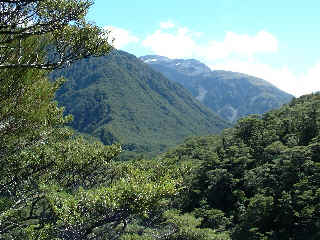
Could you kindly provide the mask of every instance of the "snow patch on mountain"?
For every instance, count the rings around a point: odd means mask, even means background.
[[[158,59],[148,59],[144,61],[145,63],[154,62],[158,61]]]

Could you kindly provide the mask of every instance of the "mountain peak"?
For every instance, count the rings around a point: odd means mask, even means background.
[[[171,59],[163,56],[153,55],[145,55],[147,56],[143,56],[139,59],[148,64],[160,64],[186,75],[193,76],[206,74],[210,74],[211,70],[208,66],[201,62],[195,59]]]
[[[115,51],[104,57],[83,59],[65,69],[59,69],[52,73],[53,79],[63,76],[69,80],[58,92],[56,98],[61,105],[65,107],[66,113],[75,116],[71,126],[80,132],[96,137],[106,144],[120,142],[128,154],[141,153],[155,154],[181,143],[186,137],[216,133],[231,125],[216,114],[196,100],[187,90],[179,84],[170,81],[161,74],[139,60],[134,55],[121,51]],[[166,59],[156,56],[149,56],[150,63]]]
[[[194,59],[168,59],[161,61],[162,57],[156,56],[144,56],[142,59],[155,70],[161,73],[171,80],[179,83],[188,89],[196,99],[219,114],[223,118],[231,122],[234,122],[244,116],[251,114],[261,114],[269,110],[280,107],[284,103],[291,101],[292,96],[280,90],[265,80],[241,73],[221,70],[212,70],[204,64]],[[159,59],[157,60],[150,61],[153,59]]]
[[[166,62],[171,60],[172,59],[163,56],[155,55],[148,55],[140,57],[140,61],[141,60],[144,62],[150,64],[148,63],[159,62]]]

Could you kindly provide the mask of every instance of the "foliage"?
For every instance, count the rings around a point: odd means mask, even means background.
[[[0,100],[1,104],[0,109],[0,157],[4,158],[12,155],[24,148],[33,146],[47,141],[51,136],[60,134],[61,126],[70,120],[70,116],[63,117],[62,109],[58,108],[55,102],[52,101],[55,91],[62,83],[61,79],[52,84],[45,79],[45,73],[35,70],[27,70],[23,69],[15,70],[7,70],[1,70],[0,76],[6,80],[1,82],[0,91]]]
[[[176,239],[204,240],[253,239],[320,239],[320,213],[320,94],[314,94],[295,99],[280,109],[259,116],[255,115],[239,120],[235,127],[224,131],[218,136],[189,138],[183,145],[153,160],[114,161],[121,152],[121,146],[116,144],[107,146],[91,138],[89,142],[64,126],[72,117],[63,115],[63,111],[54,100],[56,90],[61,86],[64,80],[48,81],[47,72],[40,68],[57,67],[61,65],[49,54],[56,54],[49,47],[69,46],[63,50],[72,52],[76,46],[70,36],[79,30],[86,41],[74,34],[76,43],[81,43],[75,59],[89,54],[99,54],[111,49],[106,43],[99,51],[90,42],[92,30],[87,33],[82,21],[91,2],[85,1],[0,1],[1,12],[0,33],[6,34],[1,43],[0,105],[0,239],[118,239],[127,240]],[[80,67],[96,73],[90,80],[76,68],[68,70],[75,76],[59,93],[58,99],[73,97],[79,92],[102,104],[95,108],[80,98],[75,98],[94,114],[98,113],[98,120],[76,118],[75,124],[91,130],[107,143],[115,142],[116,130],[126,125],[132,126],[125,133],[141,129],[134,117],[139,111],[147,113],[142,125],[159,129],[168,124],[167,139],[151,132],[143,136],[160,137],[154,142],[163,144],[171,138],[179,126],[183,126],[180,138],[191,132],[197,135],[211,128],[212,133],[227,124],[193,100],[180,86],[162,79],[161,75],[150,70],[130,55],[121,52],[109,57],[112,61],[104,68],[106,58],[90,59],[77,63]],[[50,39],[59,28],[66,45],[53,44]],[[121,97],[134,103],[134,107],[119,111],[122,107]],[[143,101],[147,95],[153,104],[123,97],[127,92]],[[163,114],[170,116],[161,124],[149,117],[153,112],[160,121]],[[117,127],[103,126],[115,118]],[[129,119],[122,124],[117,111]],[[128,86],[123,93],[117,82]],[[109,98],[118,108],[106,104]],[[64,72],[56,72],[51,76],[56,77],[63,73],[68,74]],[[162,109],[158,115],[151,108]],[[111,88],[110,93],[103,92],[104,88]],[[52,26],[57,19],[61,22]],[[72,10],[77,5],[79,9]]]
[[[117,226],[126,224],[138,216],[148,216],[153,210],[167,205],[166,197],[176,194],[180,185],[179,176],[172,174],[172,170],[166,168],[166,164],[154,161],[144,162],[128,162],[122,163],[113,161],[121,151],[121,147],[117,145],[107,146],[97,142],[89,142],[78,136],[73,136],[71,131],[63,126],[69,117],[63,117],[63,112],[53,100],[55,91],[60,84],[59,82],[52,83],[46,79],[43,72],[38,70],[29,70],[13,71],[9,70],[1,73],[6,74],[6,86],[2,86],[3,96],[9,96],[2,99],[1,110],[1,140],[0,219],[0,235],[2,239],[76,239],[103,238],[106,233],[119,237],[123,230]]]
[[[112,48],[108,41],[108,32],[96,26],[86,22],[85,17],[89,7],[92,5],[92,1],[88,0],[18,0],[10,1],[0,0],[0,33],[1,37],[0,42],[0,69],[17,68],[33,68],[50,69],[60,67],[67,63],[89,56],[99,56],[104,55],[109,52]],[[39,53],[47,52],[46,57]]]
[[[177,149],[166,154],[164,158],[175,159],[177,163],[188,161],[194,162],[193,173],[185,177],[188,184],[185,191],[180,192],[179,201],[175,201],[177,207],[198,217],[202,218],[201,227],[230,232],[233,239],[318,239],[320,235],[319,226],[320,222],[319,187],[320,166],[319,162],[320,94],[303,96],[278,110],[269,112],[260,117],[254,115],[240,120],[234,128],[225,130],[221,136],[201,137],[189,139]]]
[[[169,197],[177,193],[181,182],[178,175],[171,175],[159,162],[142,163],[138,164],[134,162],[118,163],[114,161],[121,151],[121,147],[117,145],[106,146],[93,140],[89,141],[73,134],[72,130],[64,126],[72,117],[63,115],[63,111],[54,100],[56,90],[61,86],[64,80],[49,81],[45,69],[58,67],[69,61],[92,55],[106,54],[111,48],[100,34],[99,28],[86,25],[84,19],[89,1],[32,1],[0,1],[1,14],[0,27],[1,38],[0,81],[0,233],[0,239],[104,239],[108,235],[119,238],[131,219],[148,216],[156,209],[167,206]]]
[[[118,50],[106,57],[86,59],[78,62],[67,69],[56,71],[51,74],[53,78],[62,76],[68,79],[65,85],[59,90],[56,98],[60,105],[66,107],[66,113],[74,115],[74,120],[70,125],[78,131],[93,135],[106,144],[118,142],[122,144],[124,150],[130,153],[145,153],[154,155],[180,143],[188,136],[201,135],[207,135],[211,133],[216,133],[229,125],[193,99],[187,91],[179,85],[170,82],[160,74],[155,72],[132,55]]]

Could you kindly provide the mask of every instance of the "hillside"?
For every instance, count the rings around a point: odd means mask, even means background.
[[[167,80],[163,75],[153,70],[134,56],[125,52],[118,51],[106,57],[84,59],[63,70],[55,71],[51,77],[56,78],[63,75],[68,80],[58,92],[56,98],[60,105],[64,106],[67,114],[72,114],[74,119],[71,125],[74,129],[98,138],[105,144],[121,143],[125,149],[130,151],[156,153],[182,142],[184,138],[191,136],[206,135],[218,132],[229,125],[210,110],[195,100],[189,92],[180,85]]]
[[[193,59],[183,60],[185,59],[171,59],[155,55],[150,55],[139,58],[149,65],[155,70],[160,72],[165,75],[168,79],[181,84],[189,90],[198,100],[228,121],[233,122],[244,116],[251,114],[261,114],[270,110],[278,108],[283,104],[289,102],[293,96],[284,92],[262,79],[250,76],[245,74],[227,71],[212,71],[205,64]]]
[[[220,233],[230,234],[230,239],[238,240],[249,239],[281,239],[314,240],[320,238],[320,193],[319,189],[320,169],[320,94],[302,96],[301,98],[293,100],[279,109],[266,113],[261,117],[253,116],[241,119],[234,127],[226,130],[219,136],[200,137],[189,139],[174,150],[161,157],[169,162],[176,161],[177,166],[189,164],[192,171],[188,172],[184,179],[186,191],[176,197],[176,203],[181,211],[200,219],[200,226],[204,230],[208,228]]]

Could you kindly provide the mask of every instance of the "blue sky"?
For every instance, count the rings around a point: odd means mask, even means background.
[[[96,0],[88,15],[88,20],[93,21],[98,25],[112,31],[111,35],[115,38],[115,47],[129,52],[137,56],[156,54],[174,58],[194,58],[203,62],[213,69],[221,69],[241,72],[260,77],[272,83],[281,89],[298,96],[320,90],[320,13],[320,1],[312,0],[276,0],[261,1],[253,0],[200,0],[196,1],[184,0],[164,0],[160,1],[140,0],[120,0],[114,1]]]

